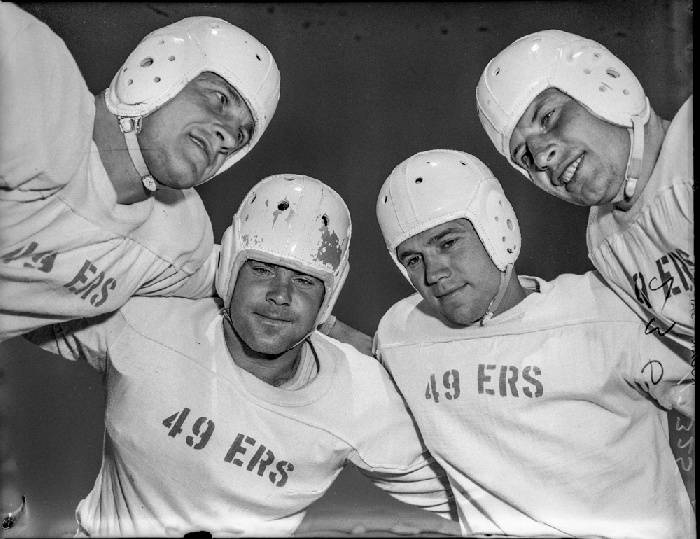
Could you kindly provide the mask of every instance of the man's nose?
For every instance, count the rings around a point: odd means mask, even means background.
[[[231,128],[218,123],[213,130],[216,137],[216,141],[219,147],[218,152],[229,156],[236,148],[237,137],[233,134],[234,132]]]
[[[553,169],[556,165],[559,150],[556,144],[548,137],[540,135],[533,137],[527,142],[534,161],[535,167],[540,170]]]
[[[290,288],[292,283],[291,278],[278,272],[272,280],[267,295],[267,299],[277,305],[289,305],[291,301],[291,295]]]
[[[445,257],[438,255],[429,255],[424,257],[425,278],[427,285],[434,285],[450,275],[449,268],[444,259]]]

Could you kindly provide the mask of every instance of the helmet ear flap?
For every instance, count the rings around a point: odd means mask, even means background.
[[[215,287],[218,295],[224,302],[225,309],[229,308],[238,273],[242,264],[246,261],[240,257],[241,253],[241,243],[238,232],[239,228],[238,218],[238,214],[235,214],[231,225],[225,231],[220,244],[220,249],[219,260],[215,280]]]

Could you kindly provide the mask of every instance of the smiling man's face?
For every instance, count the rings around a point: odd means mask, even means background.
[[[460,218],[435,226],[404,241],[396,249],[397,258],[406,269],[411,283],[435,312],[453,324],[460,326],[469,326],[483,317],[499,288],[500,280],[500,272],[490,258],[470,221]]]
[[[249,259],[242,265],[237,277],[231,301],[230,312],[231,321],[238,337],[253,351],[267,356],[276,357],[290,350],[314,329],[314,324],[324,297],[325,289],[323,282],[316,277],[279,265]]]
[[[515,127],[510,140],[510,155],[514,163],[525,170],[538,187],[570,203],[585,206],[603,205],[618,202],[623,192],[626,168],[630,149],[630,137],[627,128],[614,125],[597,117],[573,98],[555,88],[548,88],[538,95],[527,108]]]

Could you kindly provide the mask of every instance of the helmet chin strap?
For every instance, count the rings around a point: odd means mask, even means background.
[[[625,201],[629,201],[633,198],[641,172],[644,148],[644,125],[639,117],[635,116],[632,119],[633,128],[629,130],[631,141],[630,153],[625,174],[624,197]]]
[[[500,278],[499,289],[491,301],[485,313],[480,320],[480,325],[483,326],[493,317],[493,314],[497,309],[504,296],[508,286],[513,269],[513,263],[507,265],[505,270],[500,273]]]
[[[151,193],[157,191],[157,182],[150,173],[144,159],[138,142],[137,135],[141,130],[142,124],[142,117],[123,117],[118,117],[119,126],[125,138],[127,149],[136,170],[139,175],[144,188]]]

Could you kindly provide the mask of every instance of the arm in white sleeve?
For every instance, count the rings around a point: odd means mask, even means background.
[[[375,485],[402,502],[428,510],[448,519],[456,520],[456,510],[452,493],[443,471],[425,448],[408,408],[389,376],[380,365],[373,363],[381,376],[381,385],[373,389],[371,398],[374,402],[367,403],[362,417],[357,417],[363,437],[349,458]],[[367,371],[368,380],[372,373]]]
[[[24,338],[47,351],[72,361],[84,361],[100,372],[105,371],[109,353],[110,342],[117,338],[125,326],[125,322],[120,312],[116,311],[91,318],[74,319],[68,322],[46,326],[25,334]]]
[[[625,368],[625,378],[637,391],[650,398],[666,410],[674,409],[694,420],[695,385],[694,352],[668,339],[661,337],[654,332],[647,331],[644,325],[640,323],[640,329],[634,341],[629,363]]]
[[[46,197],[48,192],[62,187],[71,180],[89,152],[94,118],[94,96],[90,93],[74,59],[64,43],[48,26],[12,3],[0,2],[0,189],[24,191],[23,200]]]
[[[220,248],[219,244],[214,244],[213,248],[208,257],[196,272],[188,275],[182,271],[170,266],[156,277],[146,282],[140,287],[135,295],[142,296],[170,296],[197,299],[216,296],[215,279],[219,258]]]
[[[454,499],[445,474],[429,453],[425,451],[416,460],[411,467],[403,470],[376,468],[358,459],[350,458],[357,468],[377,486],[399,501],[433,512],[446,519],[457,520]],[[390,439],[386,443],[392,443]]]

